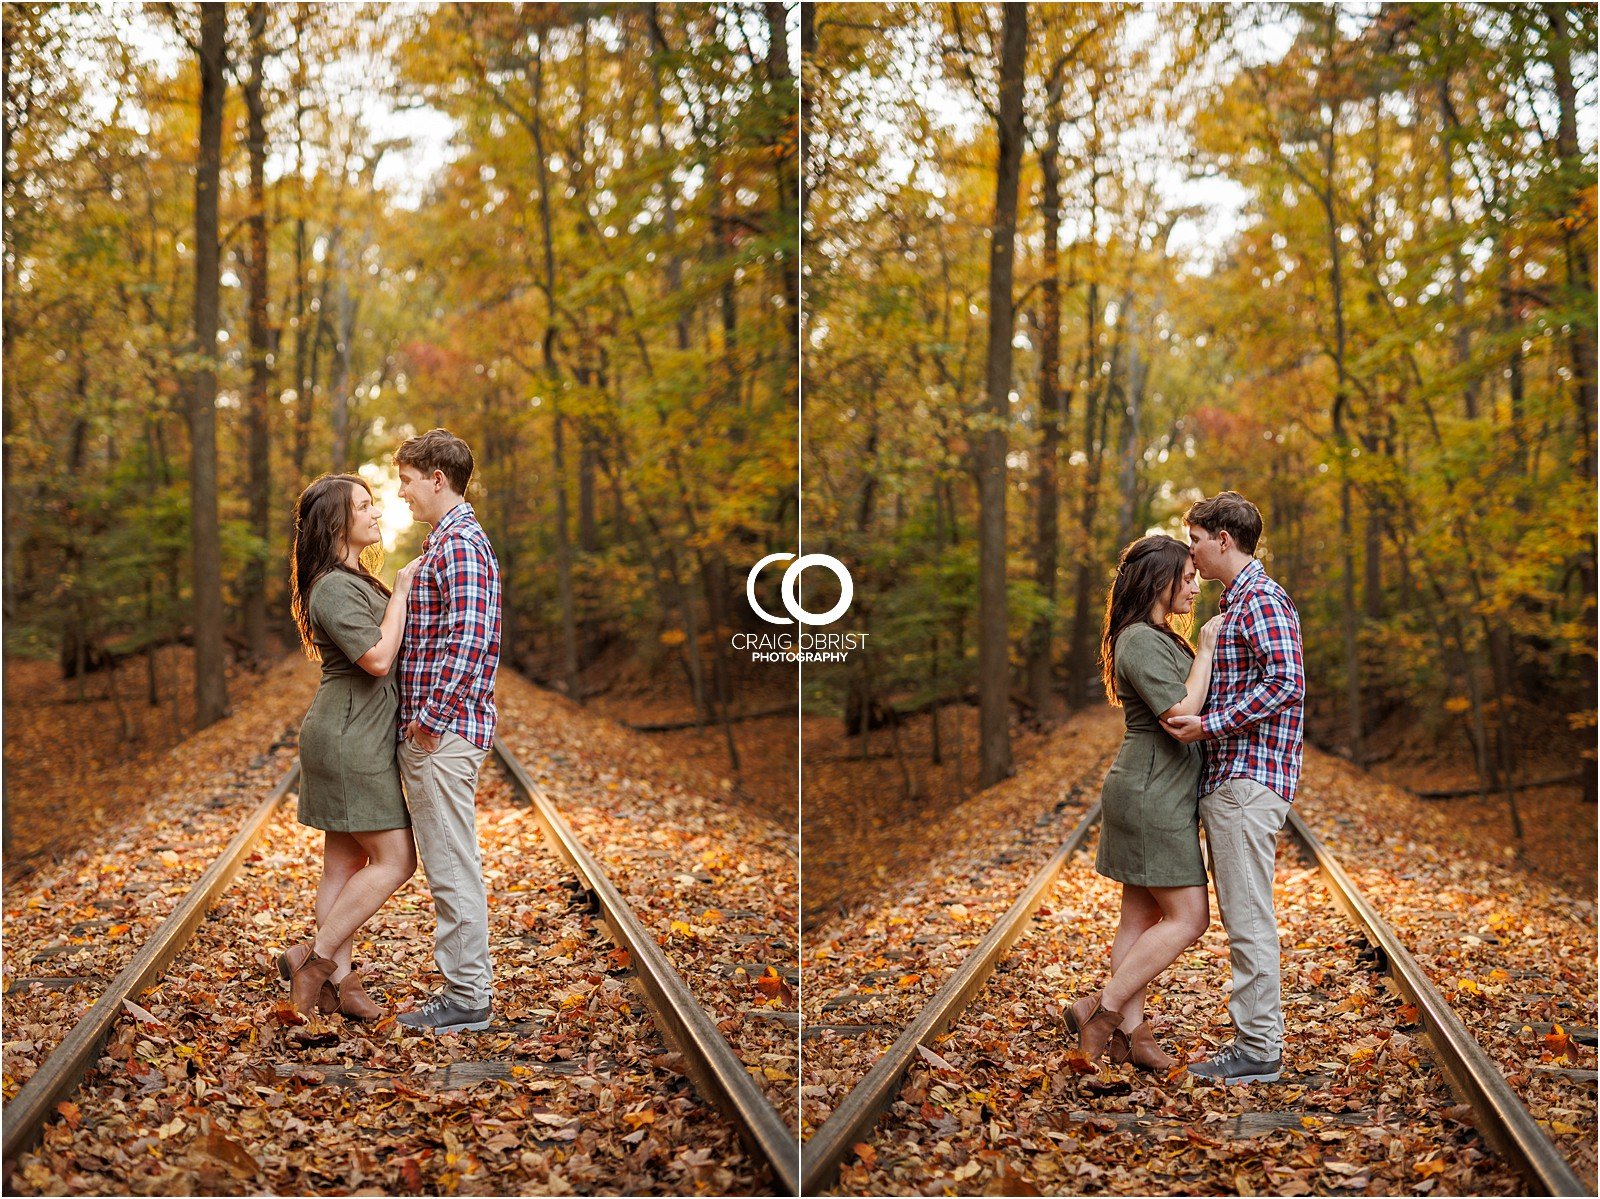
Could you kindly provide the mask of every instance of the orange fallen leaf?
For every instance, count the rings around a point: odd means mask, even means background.
[[[1558,1023],[1542,1039],[1542,1044],[1546,1052],[1555,1057],[1564,1057],[1570,1059],[1576,1056],[1574,1045],[1570,1037]]]
[[[774,968],[769,966],[763,975],[755,980],[756,988],[770,1000],[785,1005],[793,1005],[795,994]]]
[[[1073,1048],[1068,1050],[1065,1056],[1065,1060],[1068,1067],[1073,1073],[1081,1075],[1085,1074],[1092,1075],[1097,1073],[1097,1068],[1082,1049]]]
[[[413,1192],[421,1191],[422,1181],[419,1163],[415,1157],[406,1157],[399,1160],[399,1164],[402,1180],[406,1190]]]
[[[259,1172],[259,1164],[242,1145],[213,1128],[200,1142],[199,1147],[204,1153],[221,1163],[232,1172],[244,1176],[253,1176]]]

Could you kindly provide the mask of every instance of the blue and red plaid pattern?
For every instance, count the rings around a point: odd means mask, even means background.
[[[401,656],[399,726],[402,731],[414,719],[435,735],[451,730],[482,749],[491,749],[497,715],[493,694],[500,651],[501,593],[497,560],[470,504],[463,502],[446,514],[424,542],[421,564],[410,592]]]
[[[1204,769],[1199,793],[1209,794],[1230,778],[1248,778],[1265,785],[1289,803],[1294,801],[1303,758],[1303,708],[1305,677],[1301,629],[1296,608],[1283,588],[1267,575],[1259,560],[1252,560],[1224,591],[1219,606],[1224,617],[1202,723],[1209,739],[1204,742]]]

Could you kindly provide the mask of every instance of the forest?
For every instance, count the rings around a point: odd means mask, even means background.
[[[505,584],[504,660],[578,700],[590,685],[580,676],[599,660],[668,668],[703,721],[728,710],[734,688],[724,650],[747,560],[795,537],[798,92],[792,60],[794,4],[402,6],[244,3],[164,6],[6,5],[4,17],[4,612],[7,656],[57,659],[67,679],[100,675],[131,704],[187,683],[158,669],[157,645],[193,646],[196,727],[228,712],[227,671],[269,662],[291,645],[287,557],[295,496],[317,474],[359,470],[385,499],[390,575],[422,541],[394,492],[391,456],[403,435],[443,424],[475,446],[478,471],[469,496],[496,545]],[[119,685],[115,668],[133,658],[145,665]]]
[[[1300,607],[1307,653],[1311,738],[1363,764],[1422,739],[1459,748],[1485,793],[1508,797],[1552,756],[1593,794],[1595,718],[1595,12],[1583,5],[816,5],[803,11],[806,545],[854,564],[857,626],[874,648],[845,668],[807,673],[808,712],[842,714],[853,731],[964,703],[979,708],[980,787],[1009,774],[1012,730],[1100,700],[1096,658],[1106,589],[1119,547],[1151,529],[1183,535],[1182,512],[1197,498],[1231,487],[1259,504],[1267,527],[1260,554]]]

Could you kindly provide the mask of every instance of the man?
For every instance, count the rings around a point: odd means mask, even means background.
[[[485,1029],[490,1024],[492,985],[486,893],[475,826],[475,794],[479,768],[492,744],[496,718],[493,690],[500,650],[501,594],[497,562],[489,541],[464,496],[475,462],[466,443],[440,427],[404,442],[395,455],[403,497],[416,520],[432,525],[411,591],[402,646],[399,761],[416,842],[436,908],[435,960],[445,987],[417,1010],[401,1014],[398,1021],[409,1028],[453,1032]]]
[[[1223,620],[1205,709],[1200,716],[1179,716],[1163,722],[1172,735],[1183,742],[1205,741],[1199,808],[1210,854],[1217,902],[1229,940],[1234,987],[1228,1004],[1235,1038],[1210,1059],[1190,1065],[1191,1074],[1228,1083],[1275,1081],[1281,1076],[1283,1025],[1279,942],[1272,900],[1276,841],[1295,796],[1303,755],[1304,664],[1300,625],[1294,604],[1253,555],[1263,528],[1258,508],[1236,492],[1227,491],[1193,505],[1185,515],[1198,574],[1225,583],[1220,605]]]

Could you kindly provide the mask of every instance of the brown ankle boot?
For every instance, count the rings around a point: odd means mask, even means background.
[[[312,953],[313,941],[308,941],[291,947],[277,957],[277,969],[280,976],[286,981],[291,981],[296,971]],[[338,990],[331,982],[326,982],[319,993],[317,1002],[319,1010],[324,1013],[332,1013],[339,1010],[340,1002]]]
[[[361,972],[353,970],[337,985],[338,1001],[337,1010],[347,1017],[359,1020],[368,1021],[380,1018],[385,1012],[367,994],[363,988]]]
[[[1103,1007],[1097,997],[1085,996],[1074,1003],[1068,1011],[1067,1018],[1068,1027],[1079,1035],[1079,1047],[1092,1063],[1096,1061],[1106,1052],[1122,1020],[1121,1014]]]
[[[309,1016],[321,1008],[330,976],[336,968],[335,962],[331,959],[318,956],[312,948],[300,965],[293,970],[291,981],[291,1003],[302,1015]]]
[[[1164,1074],[1177,1065],[1177,1059],[1160,1048],[1155,1040],[1148,1021],[1139,1024],[1128,1037],[1129,1049],[1128,1060],[1140,1069]]]
[[[1130,1037],[1119,1028],[1113,1032],[1107,1051],[1107,1058],[1113,1065],[1120,1065],[1130,1061]]]

